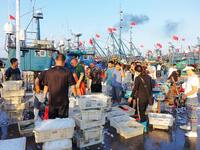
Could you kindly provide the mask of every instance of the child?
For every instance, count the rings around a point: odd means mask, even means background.
[[[2,136],[1,134],[1,139],[6,139],[7,137],[8,126],[8,122],[9,120],[7,115],[5,111],[3,111],[3,107],[0,103],[0,124],[1,130]]]

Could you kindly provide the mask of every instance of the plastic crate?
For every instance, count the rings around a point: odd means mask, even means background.
[[[88,110],[81,110],[81,120],[89,121],[102,120],[104,116],[104,109],[90,109]]]
[[[82,96],[79,98],[78,99],[78,104],[81,110],[82,109],[89,109],[98,108],[102,108],[106,106],[102,103],[104,102],[102,102],[97,99],[95,99],[95,98],[88,95],[86,96]]]
[[[17,138],[5,140],[0,140],[0,150],[25,150],[26,148],[26,138],[24,137],[20,137],[22,138]]]
[[[22,103],[24,99],[23,97],[8,97],[10,98],[5,98],[4,101],[8,104],[15,104],[16,105]]]
[[[58,140],[49,142],[45,142],[43,145],[43,150],[72,150],[72,140],[70,139],[64,139],[62,140]]]
[[[9,91],[2,89],[1,91],[1,95],[4,99],[12,97],[21,97],[25,96],[25,90],[23,89],[17,90]]]
[[[141,124],[133,120],[132,121],[124,122],[119,123],[117,126],[117,131],[120,135],[126,139],[127,139],[138,136],[143,134],[144,130],[144,126]]]
[[[74,120],[70,118],[65,118],[63,119],[51,119],[40,122],[35,125],[35,129],[33,131],[35,135],[35,139],[36,143],[39,143],[51,141],[65,139],[71,138],[73,137],[75,124]]]
[[[106,116],[109,121],[111,118],[120,116],[127,115],[125,112],[118,108],[118,110],[112,110],[112,111],[107,113],[107,116]]]
[[[21,80],[17,80],[19,81],[6,81],[2,83],[3,87],[3,90],[7,91],[20,90],[22,87],[23,81]]]
[[[148,114],[149,120],[149,124],[155,125],[158,126],[170,126],[170,128],[173,124],[174,119],[172,115],[168,114],[154,113],[150,113]]]
[[[21,110],[25,109],[25,103],[18,104],[14,105],[16,104],[9,104],[5,103],[3,104],[4,106],[4,110],[10,111],[14,111]]]
[[[75,116],[74,118],[77,126],[81,129],[84,130],[85,129],[92,128],[98,126],[104,125],[105,123],[105,115],[102,119],[102,120],[95,121],[91,121],[81,120],[81,117],[79,116]]]
[[[120,108],[126,113],[130,116],[136,115],[135,114],[135,109],[134,109],[131,107],[127,105],[121,105]]]
[[[97,126],[99,127],[96,127],[88,129],[82,130],[84,139],[87,141],[93,139],[97,139],[102,136],[103,132],[103,127],[101,126]]]
[[[35,126],[34,122],[36,121],[32,120],[27,120],[25,121],[19,121],[18,123],[18,127],[20,135],[23,135],[30,136],[28,135],[32,136],[33,134],[33,130]]]
[[[132,118],[127,115],[124,115],[120,116],[114,117],[110,119],[110,126],[115,127],[113,128],[117,129],[119,124],[123,122],[127,122],[132,120],[136,120]]]

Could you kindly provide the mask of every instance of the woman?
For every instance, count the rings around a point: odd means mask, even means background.
[[[122,80],[124,77],[124,73],[120,63],[116,63],[115,69],[113,70],[112,79],[112,98],[113,102],[119,104],[121,102],[122,94]]]
[[[188,119],[188,124],[183,126],[180,126],[180,128],[186,130],[190,130],[185,135],[189,137],[196,137],[198,136],[197,133],[198,120],[198,116],[200,105],[198,99],[198,95],[199,83],[199,79],[198,77],[193,70],[195,69],[192,67],[187,67],[183,70],[187,72],[187,81],[183,84],[185,90],[184,93],[183,99],[186,99],[186,104]]]
[[[134,88],[133,86],[132,96],[129,99],[129,104],[132,100],[136,105],[136,114],[138,115],[140,123],[141,122],[146,122],[147,120],[147,118],[145,114],[148,104],[152,105],[153,103],[152,94],[152,90],[153,86],[152,83],[152,79],[147,73],[145,69],[143,69],[141,65],[137,65],[134,70],[140,74],[135,78]]]

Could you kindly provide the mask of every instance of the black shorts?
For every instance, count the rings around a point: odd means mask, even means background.
[[[62,106],[58,107],[56,107],[49,105],[49,112],[48,113],[49,119],[62,118],[67,118],[68,117],[69,105],[70,104],[63,104]]]

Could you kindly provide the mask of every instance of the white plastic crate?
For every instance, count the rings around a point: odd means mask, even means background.
[[[21,137],[21,138],[10,139],[6,140],[0,140],[0,150],[25,150],[26,148],[26,139],[25,137]]]
[[[102,108],[106,106],[103,104],[104,103],[95,98],[89,95],[84,95],[86,96],[80,96],[82,97],[78,98],[78,104],[81,110],[82,109],[89,109],[98,108]]]
[[[117,131],[117,129],[118,125],[123,122],[127,122],[133,120],[135,120],[127,115],[121,115],[123,116],[118,116],[110,118],[110,126],[114,127]]]
[[[91,121],[81,120],[81,117],[79,116],[75,116],[74,118],[77,126],[81,129],[83,130],[86,129],[95,127],[104,125],[105,123],[105,115],[102,120],[95,121]]]
[[[5,98],[4,101],[8,104],[16,104],[14,105],[22,103],[24,99],[23,97],[8,97],[10,98]]]
[[[22,87],[23,81],[21,80],[17,80],[19,81],[6,81],[2,83],[3,87],[3,90],[8,91],[16,90],[20,90]]]
[[[114,117],[126,115],[128,115],[120,109],[118,107],[118,110],[114,110],[113,112],[113,110],[107,113],[107,116],[106,116],[108,120],[109,120]]]
[[[62,140],[58,140],[49,142],[45,142],[43,145],[43,150],[72,150],[72,140],[70,139],[64,139]]]
[[[75,124],[74,120],[70,118],[66,118],[62,119],[56,118],[58,119],[51,119],[39,122],[35,125],[34,131],[33,131],[35,135],[35,139],[36,143],[39,143],[51,141],[65,139],[71,138],[73,137]]]
[[[99,127],[95,127],[88,129],[82,130],[83,134],[84,140],[88,141],[92,139],[99,139],[99,137],[101,137],[103,133],[103,127],[101,126],[97,126]]]
[[[130,116],[136,115],[135,114],[135,109],[134,109],[127,105],[121,105],[122,108],[121,109]]]
[[[102,120],[104,116],[104,109],[91,109],[87,110],[81,110],[81,120],[92,121],[98,120]]]
[[[28,135],[32,136],[34,127],[35,126],[34,122],[36,121],[33,120],[27,120],[23,121],[19,121],[18,123],[18,127],[20,135],[23,135],[30,136]]]
[[[143,134],[144,130],[144,126],[141,124],[133,120],[132,121],[124,122],[119,123],[117,126],[117,131],[120,135],[126,139],[138,136]]]
[[[170,126],[170,128],[173,124],[174,119],[172,115],[168,114],[154,113],[150,113],[148,114],[149,120],[149,124],[160,126]]]
[[[99,137],[96,136],[96,138],[94,138],[87,140],[85,139],[83,133],[79,132],[76,132],[75,135],[74,139],[76,144],[77,144],[77,147],[82,148],[89,147],[87,146],[92,146],[98,144],[102,144],[104,140],[104,138],[103,134],[99,134]]]
[[[4,104],[4,109],[8,111],[14,111],[21,110],[25,109],[25,103],[18,104],[14,105],[16,104],[10,104],[4,103],[3,106]]]
[[[25,90],[24,89],[9,91],[7,91],[3,89],[1,91],[1,95],[4,99],[12,97],[21,97],[25,96]]]
[[[7,112],[9,119],[9,124],[17,123],[19,121],[23,120],[23,110],[19,110],[17,111],[7,111]]]

